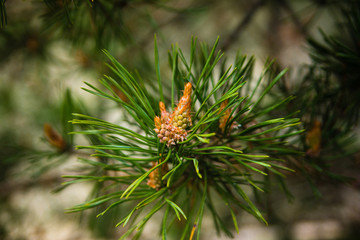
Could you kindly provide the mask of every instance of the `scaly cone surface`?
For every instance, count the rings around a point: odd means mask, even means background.
[[[161,143],[166,142],[168,147],[177,143],[185,140],[188,132],[186,128],[192,125],[191,117],[190,113],[191,109],[191,99],[192,85],[190,82],[185,85],[184,93],[180,100],[178,104],[172,113],[167,113],[164,103],[160,101],[159,104],[161,115],[161,117],[156,116],[154,120],[155,126],[155,131],[158,135]]]

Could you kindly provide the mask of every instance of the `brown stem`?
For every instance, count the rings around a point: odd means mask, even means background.
[[[292,20],[297,28],[298,28],[299,32],[305,36],[308,36],[307,31],[307,30],[303,24],[301,22],[294,10],[290,5],[287,0],[280,0],[281,3],[283,8],[288,12]]]
[[[265,0],[258,0],[258,1],[254,3],[254,4],[251,8],[247,13],[244,18],[240,21],[236,27],[230,35],[224,42],[221,47],[222,50],[225,51],[238,39],[241,33],[251,20],[255,13],[265,2]]]

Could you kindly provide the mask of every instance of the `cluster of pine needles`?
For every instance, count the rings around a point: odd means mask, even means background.
[[[215,43],[211,49],[205,44],[197,45],[197,38],[192,39],[188,61],[179,46],[174,45],[169,53],[169,61],[171,69],[171,80],[166,82],[161,77],[158,49],[155,37],[155,63],[157,84],[150,84],[126,70],[110,53],[104,51],[110,61],[109,68],[112,74],[101,79],[102,89],[88,83],[86,91],[114,102],[122,107],[128,127],[83,114],[74,114],[75,118],[70,122],[80,126],[82,130],[73,133],[93,138],[91,146],[77,146],[77,149],[87,149],[93,151],[91,157],[79,159],[93,170],[77,176],[64,176],[71,179],[65,185],[85,181],[101,182],[103,187],[99,195],[89,201],[69,209],[70,213],[103,205],[107,208],[97,216],[103,215],[110,210],[117,207],[126,206],[127,211],[122,210],[117,225],[127,226],[127,231],[122,236],[122,240],[132,235],[135,239],[140,237],[145,225],[154,214],[160,211],[162,215],[160,233],[165,240],[170,231],[174,231],[174,221],[181,221],[181,239],[199,239],[203,217],[206,210],[212,216],[216,230],[231,236],[231,228],[224,221],[224,214],[219,212],[220,206],[225,207],[232,219],[234,228],[238,231],[237,214],[241,210],[248,212],[266,224],[262,212],[251,199],[252,191],[265,193],[270,190],[265,183],[270,175],[274,175],[282,182],[287,172],[293,171],[286,166],[285,157],[289,155],[301,154],[291,143],[302,130],[299,125],[299,119],[294,117],[294,113],[284,117],[272,118],[270,113],[292,101],[291,96],[281,100],[267,98],[267,94],[286,72],[286,69],[274,77],[270,72],[273,62],[267,62],[260,77],[254,81],[252,74],[254,60],[238,53],[233,65],[226,67],[227,62],[221,51],[216,51],[219,39]],[[170,88],[170,98],[163,93]],[[175,134],[183,134],[173,141]]]

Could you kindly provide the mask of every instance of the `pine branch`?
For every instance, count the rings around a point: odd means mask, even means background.
[[[5,7],[6,0],[1,0],[0,5],[0,28],[4,28],[7,24],[7,18],[6,9],[6,5]]]
[[[242,186],[249,186],[260,192],[264,192],[261,186],[265,183],[254,181],[252,176],[260,174],[266,176],[270,173],[284,177],[280,171],[293,171],[285,166],[276,163],[284,156],[300,154],[286,145],[286,139],[301,133],[301,130],[294,131],[296,126],[300,124],[299,119],[290,117],[268,119],[268,113],[291,100],[291,97],[269,105],[264,105],[262,101],[284,74],[285,70],[264,86],[263,80],[272,63],[266,66],[262,76],[258,79],[257,86],[249,91],[245,90],[246,80],[251,81],[251,73],[253,58],[247,59],[239,54],[234,65],[227,68],[222,64],[221,75],[215,80],[214,73],[222,59],[223,53],[215,51],[219,40],[218,38],[211,49],[204,43],[197,49],[196,40],[192,39],[189,63],[179,47],[175,46],[169,54],[170,66],[172,73],[172,96],[170,102],[163,102],[165,98],[160,90],[158,97],[151,97],[145,89],[147,85],[139,84],[137,79],[108,53],[104,51],[112,63],[108,66],[114,76],[106,76],[99,82],[104,86],[104,90],[87,83],[87,91],[117,103],[132,117],[136,127],[136,131],[83,114],[74,114],[78,118],[70,121],[74,124],[82,126],[83,130],[74,132],[86,136],[94,136],[101,142],[87,146],[77,146],[77,149],[95,150],[92,156],[108,160],[101,162],[83,159],[84,164],[90,165],[94,168],[112,170],[116,172],[115,176],[94,175],[94,171],[76,176],[64,176],[72,179],[65,185],[83,181],[107,182],[119,190],[74,207],[68,211],[80,211],[107,203],[111,204],[101,215],[127,201],[141,200],[117,225],[130,225],[128,230],[121,238],[125,238],[138,229],[138,238],[147,221],[162,208],[166,208],[161,233],[166,238],[168,227],[166,223],[171,208],[177,219],[186,222],[182,238],[200,238],[203,213],[208,209],[212,212],[216,224],[222,221],[215,211],[209,196],[209,190],[214,189],[228,207],[236,228],[237,226],[234,209],[240,208],[252,214],[261,221],[267,222]],[[163,89],[159,68],[158,46],[155,38],[155,64],[159,89]],[[185,189],[195,197],[196,212],[182,196]],[[130,223],[130,219],[135,219],[142,212],[146,212],[143,218],[138,221]],[[121,99],[113,88],[125,93],[126,99]],[[217,227],[229,235],[229,230],[221,223]],[[249,122],[253,122],[260,118],[265,119],[252,126],[247,126]],[[182,93],[182,97],[176,102],[176,93]],[[120,200],[114,200],[120,196]]]

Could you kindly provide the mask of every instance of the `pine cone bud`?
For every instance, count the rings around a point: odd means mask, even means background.
[[[185,87],[184,94],[181,98],[175,110],[171,114],[166,111],[165,104],[160,101],[159,106],[161,114],[161,119],[157,115],[154,120],[156,128],[154,130],[161,142],[167,142],[167,146],[174,145],[185,140],[187,136],[186,128],[191,125],[191,118],[190,114],[191,108],[191,95],[192,87],[191,83],[187,83]]]
[[[224,132],[225,132],[226,123],[232,119],[231,114],[232,110],[233,109],[229,108],[225,111],[224,115],[221,116],[219,122],[219,127],[223,133]],[[219,113],[228,105],[228,101],[226,98],[226,100],[222,102],[220,106],[220,110]],[[230,127],[230,131],[231,130],[238,127],[237,126],[238,123],[234,121]]]
[[[46,123],[45,125],[44,123],[44,132],[45,136],[49,143],[60,151],[62,152],[66,150],[67,146],[67,145],[64,139],[63,138],[50,124]]]
[[[162,186],[162,181],[161,179],[163,175],[165,175],[168,170],[168,167],[167,162],[160,167],[152,171],[149,175],[149,181],[148,179],[147,185],[154,189],[159,190]],[[153,167],[154,167],[158,164],[155,162],[153,162]]]

